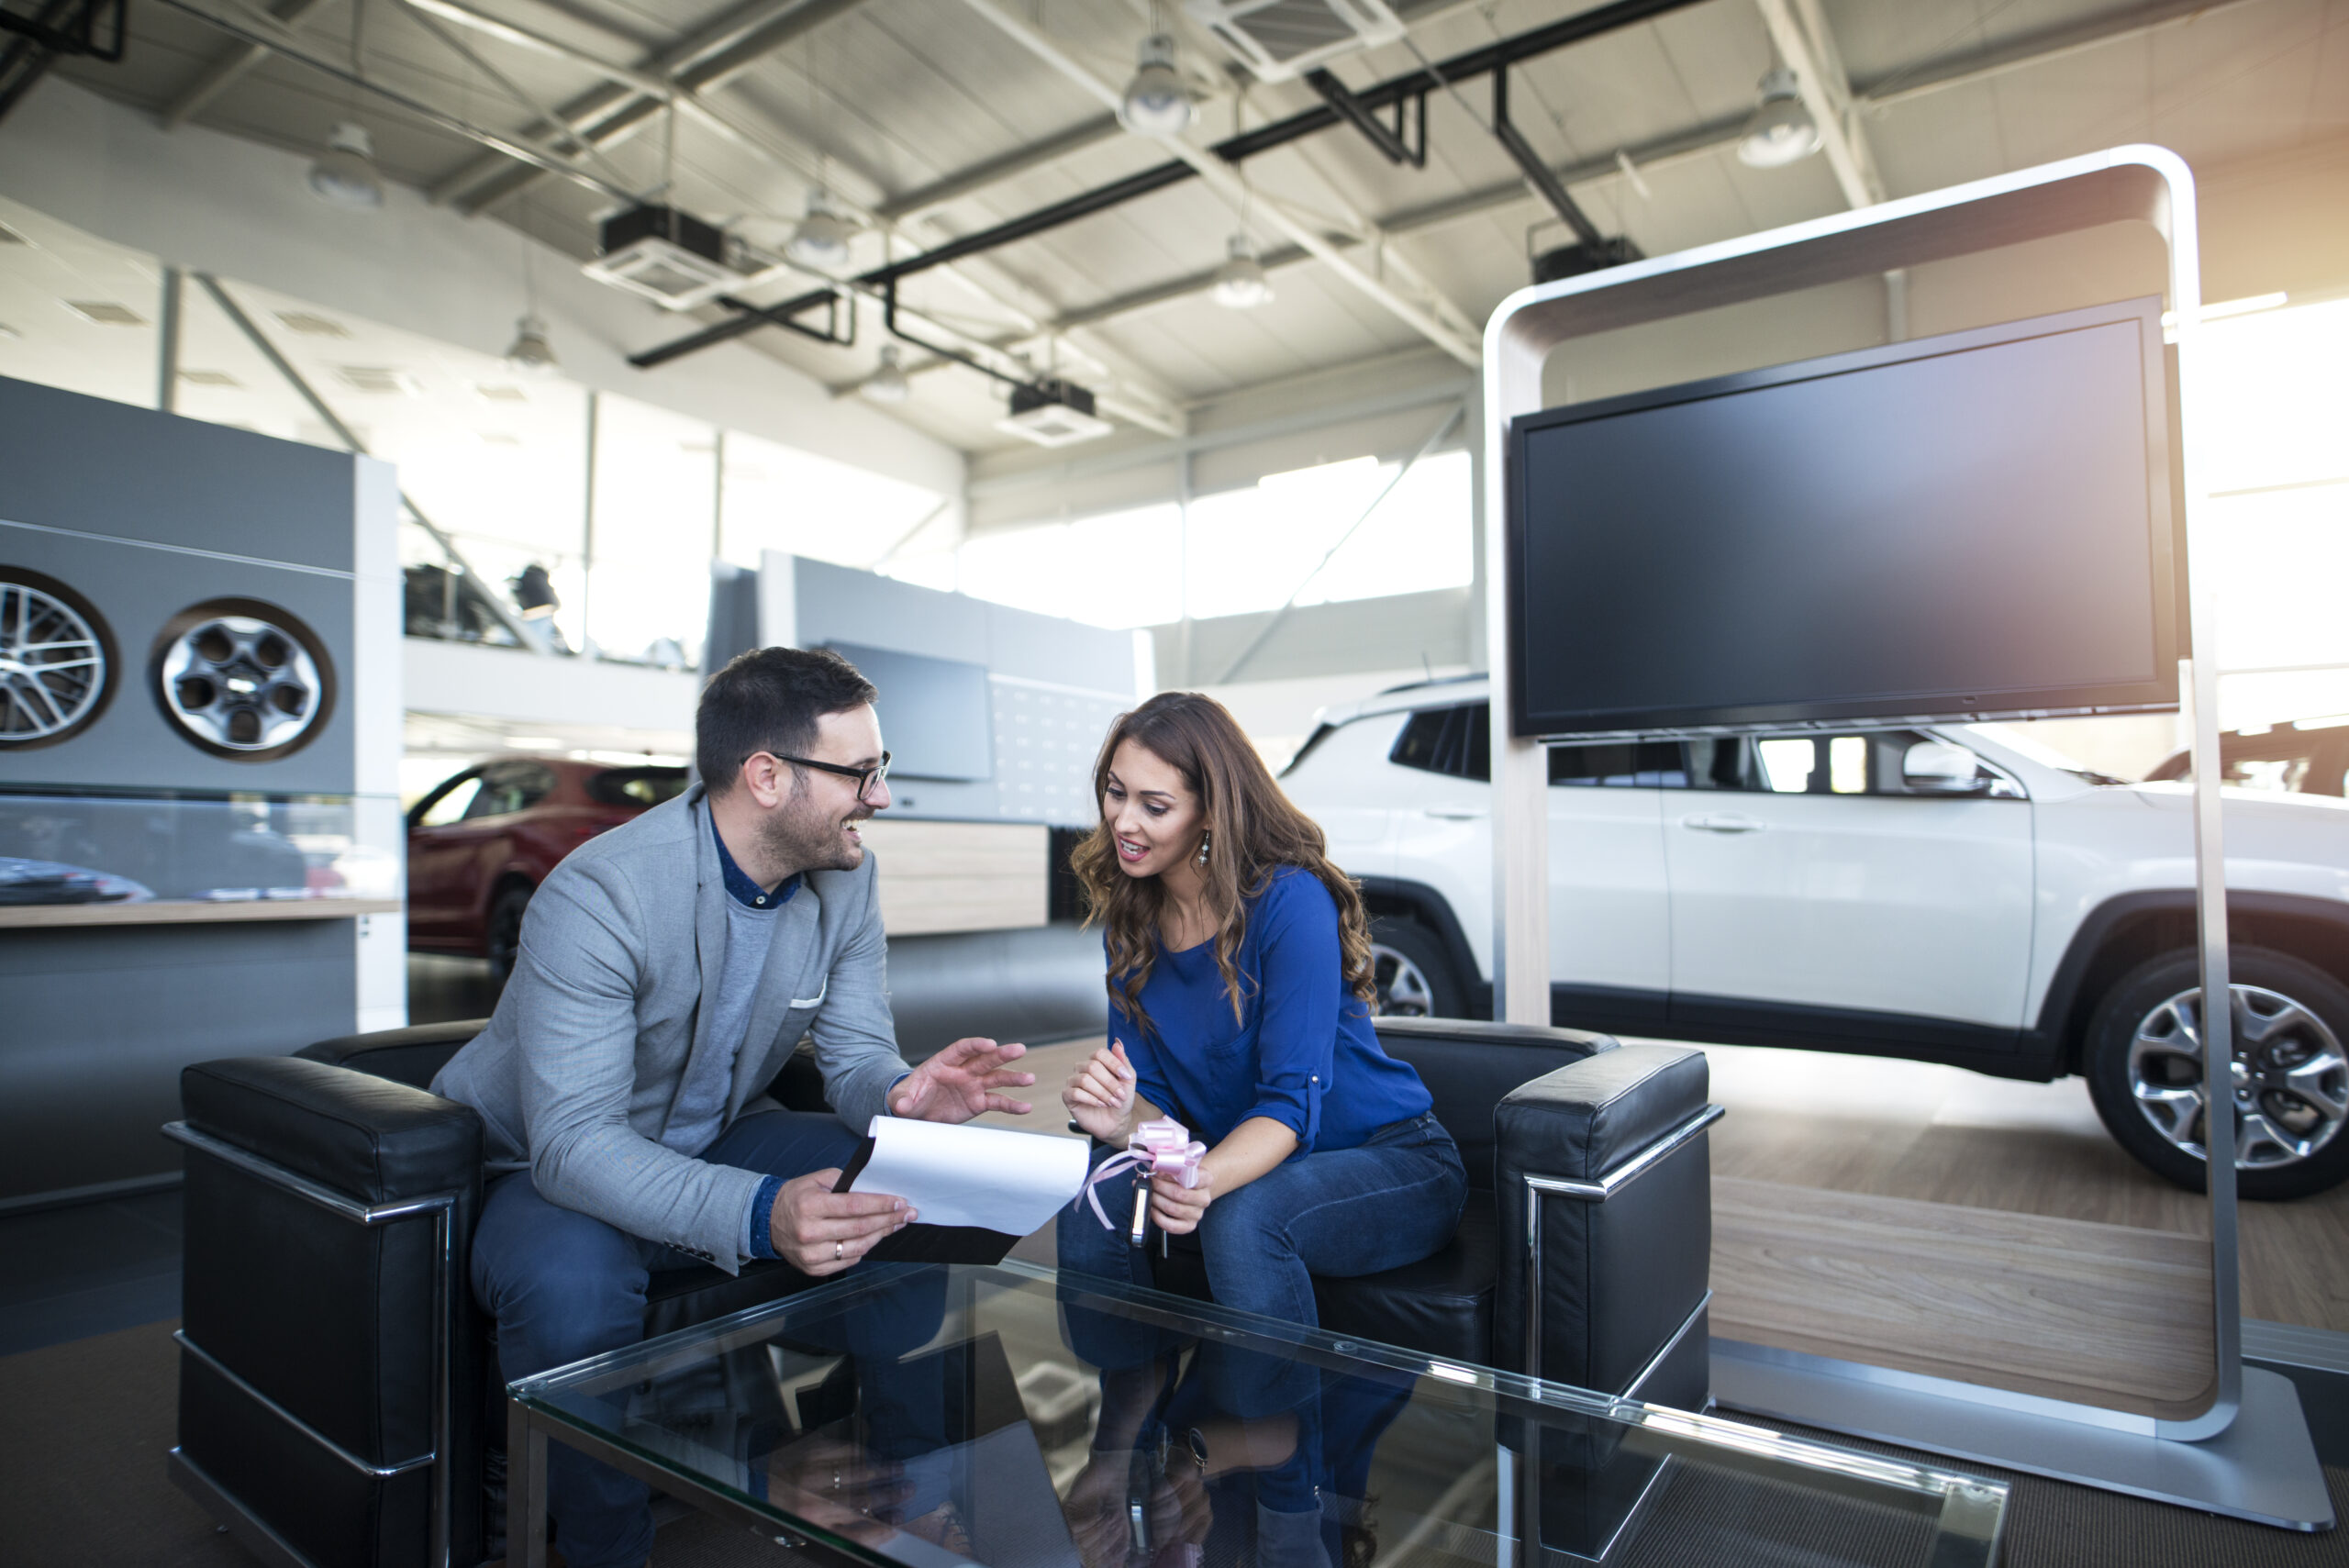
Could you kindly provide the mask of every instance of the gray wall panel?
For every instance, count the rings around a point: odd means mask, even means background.
[[[66,583],[90,600],[107,620],[118,647],[117,686],[104,713],[87,728],[52,746],[0,750],[0,784],[82,784],[147,790],[244,790],[349,795],[354,789],[353,733],[349,705],[353,584],[348,577],[218,560],[182,551],[0,525],[0,562],[32,568]],[[322,639],[334,662],[339,692],[334,710],[306,748],[275,762],[250,763],[207,754],[187,742],[162,716],[150,674],[155,641],[166,620],[197,602],[223,596],[259,598],[295,613]],[[346,495],[344,532],[351,531]]]
[[[349,920],[10,931],[0,947],[0,1199],[176,1170],[176,1151],[155,1129],[178,1115],[178,1073],[185,1064],[226,1056],[283,1054],[349,1031],[355,1004],[352,926]]]
[[[352,505],[354,460],[351,455],[0,377],[0,517],[74,530],[173,544],[349,573],[353,568]]]

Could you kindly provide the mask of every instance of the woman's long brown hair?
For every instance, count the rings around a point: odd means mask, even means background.
[[[1342,979],[1367,1006],[1375,998],[1367,917],[1357,885],[1328,859],[1323,831],[1287,799],[1229,711],[1209,697],[1197,693],[1163,693],[1116,719],[1101,747],[1094,772],[1096,803],[1104,801],[1113,756],[1130,740],[1174,768],[1201,804],[1211,851],[1203,873],[1216,960],[1237,1020],[1244,1016],[1241,981],[1233,961],[1245,937],[1246,902],[1261,894],[1279,869],[1295,866],[1310,873],[1326,887],[1338,909]],[[1108,987],[1139,1029],[1153,1032],[1140,996],[1152,972],[1167,898],[1158,876],[1130,877],[1121,868],[1105,808],[1103,817],[1072,853],[1072,866],[1087,897],[1087,924],[1099,920],[1107,934]]]

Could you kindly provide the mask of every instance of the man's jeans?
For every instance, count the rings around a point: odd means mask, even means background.
[[[1450,1240],[1467,1192],[1464,1165],[1449,1133],[1430,1115],[1382,1128],[1361,1146],[1294,1158],[1236,1191],[1213,1197],[1197,1233],[1212,1295],[1221,1306],[1307,1325],[1319,1325],[1311,1276],[1353,1276],[1383,1272],[1429,1256]],[[1222,1354],[1203,1358],[1210,1397],[1240,1418],[1256,1419],[1291,1409],[1300,1420],[1300,1452],[1309,1454],[1319,1448],[1319,1380],[1306,1365],[1225,1346]],[[1055,1228],[1059,1270],[1152,1285],[1149,1248],[1131,1248],[1122,1223],[1130,1207],[1121,1195],[1106,1206],[1120,1225],[1106,1229],[1086,1205],[1062,1210]],[[1113,1342],[1095,1327],[1105,1315],[1071,1313],[1069,1323],[1074,1350],[1103,1369],[1133,1364],[1157,1352],[1155,1345]],[[1316,1477],[1300,1470],[1260,1478],[1259,1498],[1279,1512],[1309,1507]],[[1096,1162],[1115,1151],[1096,1149]]]
[[[544,1199],[526,1170],[500,1177],[490,1186],[473,1245],[471,1273],[476,1299],[495,1319],[499,1368],[509,1381],[640,1341],[650,1273],[699,1265],[699,1261]],[[547,1488],[562,1549],[570,1568],[621,1568],[648,1561],[653,1532],[647,1486],[558,1442],[550,1444]],[[831,1114],[770,1112],[740,1118],[700,1155],[706,1162],[789,1178],[847,1162],[859,1144],[858,1136]]]

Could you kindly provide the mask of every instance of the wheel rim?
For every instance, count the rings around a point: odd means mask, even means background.
[[[20,583],[0,581],[0,744],[52,740],[71,730],[92,716],[104,695],[107,673],[105,648],[95,628],[74,608],[50,594]]]
[[[2234,1050],[2232,1100],[2238,1170],[2274,1170],[2308,1160],[2333,1140],[2349,1117],[2349,1062],[2333,1030],[2309,1007],[2279,991],[2239,984],[2232,987]],[[2198,1159],[2207,1159],[2200,990],[2180,992],[2150,1009],[2138,1023],[2131,1042],[2127,1069],[2131,1094],[2149,1124],[2169,1143]]]
[[[1433,988],[1426,973],[1411,959],[1392,948],[1374,941],[1371,951],[1375,988],[1375,1014],[1386,1017],[1428,1017],[1435,1015]]]
[[[276,625],[250,616],[222,615],[195,624],[170,644],[159,669],[161,695],[173,719],[188,735],[211,747],[231,753],[255,753],[290,745],[308,731],[323,709],[321,676],[305,639]]]
[[[487,946],[490,959],[494,966],[509,970],[518,952],[522,917],[521,906],[502,900],[494,913]]]

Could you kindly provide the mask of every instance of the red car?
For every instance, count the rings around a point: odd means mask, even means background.
[[[408,813],[408,944],[410,951],[487,957],[499,982],[511,971],[526,905],[546,875],[575,846],[683,792],[688,773],[682,766],[621,765],[532,757],[494,757],[457,774],[425,795]]]

